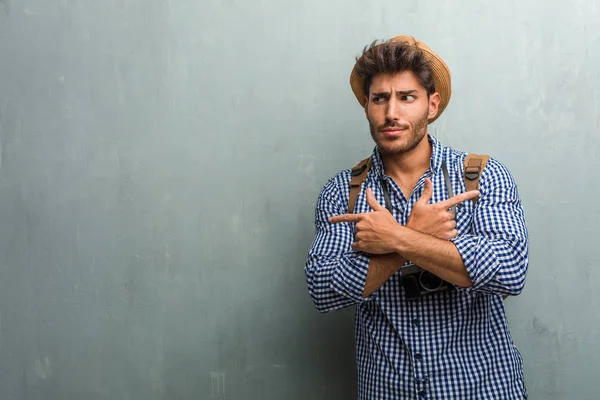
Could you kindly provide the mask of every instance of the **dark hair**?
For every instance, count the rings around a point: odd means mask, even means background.
[[[414,73],[418,81],[425,89],[428,96],[435,92],[435,88],[433,76],[430,63],[421,50],[414,45],[408,42],[390,42],[378,43],[375,41],[370,45],[365,47],[361,56],[357,58],[356,65],[356,71],[359,76],[364,79],[364,86],[365,92],[368,96],[373,77],[378,74],[383,73],[393,74],[406,71],[410,71]]]

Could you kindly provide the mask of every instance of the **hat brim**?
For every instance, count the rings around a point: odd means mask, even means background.
[[[422,51],[425,57],[430,63],[434,81],[435,90],[440,96],[440,103],[436,115],[428,120],[429,124],[437,119],[443,112],[446,108],[450,100],[451,94],[451,77],[449,69],[445,62],[426,45],[420,41],[411,36],[397,36],[388,41],[391,42],[405,42],[410,45],[415,46]],[[353,92],[361,106],[364,108],[366,104],[365,83],[363,78],[358,75],[355,66],[352,71],[350,77],[350,84]]]

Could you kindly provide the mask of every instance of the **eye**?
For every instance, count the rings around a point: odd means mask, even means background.
[[[384,98],[381,96],[374,96],[372,99],[373,102],[376,103],[380,103],[384,101]]]
[[[401,97],[402,100],[407,102],[411,102],[415,100],[415,97],[411,95],[406,95]]]

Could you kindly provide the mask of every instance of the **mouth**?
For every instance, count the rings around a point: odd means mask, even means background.
[[[382,134],[386,137],[391,138],[399,136],[404,130],[405,129],[395,128],[387,128],[382,130],[381,129]]]

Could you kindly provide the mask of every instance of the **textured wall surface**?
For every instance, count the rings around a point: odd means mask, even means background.
[[[444,116],[431,127],[431,133],[457,149],[494,155],[510,169],[519,184],[531,236],[530,271],[523,295],[506,301],[513,338],[524,356],[527,385],[532,399],[597,399],[597,380],[600,375],[599,319],[600,297],[599,194],[597,173],[600,155],[600,5],[592,0],[561,3],[537,0],[490,3],[463,0],[390,2],[346,0],[288,2],[192,0],[0,0],[0,396],[1,400],[128,399],[348,399],[354,391],[353,310],[320,316],[313,308],[305,287],[303,265],[313,233],[313,205],[325,180],[369,154],[372,146],[364,116],[349,88],[348,77],[355,56],[372,40],[407,33],[420,37],[444,58],[453,72],[453,98]]]

